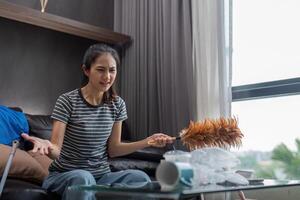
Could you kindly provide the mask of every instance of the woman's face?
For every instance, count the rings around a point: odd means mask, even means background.
[[[89,79],[89,84],[94,88],[99,91],[104,92],[108,91],[110,87],[111,87],[115,80],[117,72],[117,67],[116,62],[112,55],[109,53],[104,53],[96,58],[95,62],[92,63],[90,69],[84,69],[85,76],[86,75]]]

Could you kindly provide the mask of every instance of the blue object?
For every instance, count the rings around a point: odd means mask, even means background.
[[[5,106],[0,106],[0,144],[10,145],[11,147],[13,140],[19,140],[20,138],[21,133],[28,133],[29,131],[29,125],[24,113],[12,110]]]

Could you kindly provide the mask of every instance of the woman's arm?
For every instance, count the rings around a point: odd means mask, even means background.
[[[66,124],[60,121],[54,120],[53,123],[53,127],[51,137],[52,148],[49,153],[48,155],[51,159],[55,159],[59,156],[63,141],[66,128]]]
[[[48,140],[41,139],[33,136],[29,136],[28,134],[22,134],[22,137],[26,140],[32,142],[34,145],[32,152],[38,152],[42,155],[46,155],[52,159],[56,159],[59,156],[61,147],[62,145],[66,127],[66,124],[62,122],[55,120],[54,119],[53,126],[51,137],[51,142]]]
[[[134,142],[126,143],[121,142],[121,136],[122,122],[115,122],[112,129],[112,133],[110,137],[109,136],[108,147],[108,153],[110,157],[115,157],[129,154],[136,151],[137,150],[145,148],[150,146],[159,147],[163,147],[168,143],[172,143],[176,139],[173,137],[171,137],[161,133],[157,133],[151,136],[139,141]]]

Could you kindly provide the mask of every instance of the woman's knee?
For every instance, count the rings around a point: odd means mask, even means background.
[[[132,182],[151,182],[151,180],[148,175],[144,172],[140,170],[136,170],[130,169],[125,171],[129,174],[126,176],[129,176]]]
[[[95,178],[93,176],[90,172],[83,170],[74,170],[70,172],[69,183],[69,185],[92,185],[96,184]]]
[[[43,188],[49,190],[47,191],[55,192],[61,195],[63,195],[69,186],[82,185],[92,185],[96,184],[96,182],[94,178],[90,172],[83,170],[75,170],[61,173],[57,172],[53,172],[49,174],[49,175],[43,183]]]

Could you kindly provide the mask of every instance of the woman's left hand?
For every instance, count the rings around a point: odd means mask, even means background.
[[[161,133],[156,133],[152,135],[147,138],[146,139],[148,145],[155,147],[163,147],[167,145],[165,144],[169,144],[173,143],[176,138],[177,137],[171,137],[165,134]]]

